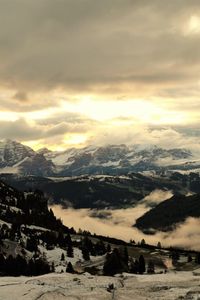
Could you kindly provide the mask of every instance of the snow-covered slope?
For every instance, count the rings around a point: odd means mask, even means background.
[[[192,300],[199,299],[200,293],[200,278],[198,273],[193,274],[193,272],[172,272],[172,273],[152,275],[136,275],[124,274],[121,276],[116,277],[98,276],[93,276],[87,273],[80,275],[66,273],[62,274],[50,274],[31,278],[23,277],[2,277],[0,285],[0,299],[5,300],[22,300],[34,300],[38,299],[43,300],[65,300],[107,300],[111,299],[128,300],[132,299],[137,300],[153,299],[160,300],[158,299],[172,300],[179,299]],[[108,291],[109,284],[114,284],[114,290]]]
[[[131,146],[121,145],[110,145],[103,147],[91,147],[91,146],[80,149],[73,148],[62,152],[45,152],[44,154],[47,159],[52,161],[57,167],[59,174],[63,176],[89,174],[101,174],[106,173],[113,174],[117,174],[129,172],[141,172],[151,170],[156,170],[168,168],[173,169],[174,167],[183,169],[185,165],[189,167],[191,162],[191,169],[194,163],[194,158],[189,150],[183,149],[163,149],[155,146],[143,147],[136,145]],[[197,166],[198,162],[196,162]]]
[[[34,152],[30,147],[23,145],[20,143],[10,140],[5,140],[7,141],[0,142],[0,167],[5,167],[12,166],[24,160],[25,158],[32,157],[34,156]]]

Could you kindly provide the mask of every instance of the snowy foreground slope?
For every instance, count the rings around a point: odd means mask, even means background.
[[[194,299],[200,299],[200,273],[196,272],[182,272],[151,275],[136,275],[124,274],[118,277],[94,276],[90,275],[87,273],[82,275],[62,274],[50,274],[37,277],[2,277],[0,283],[0,300],[22,300],[60,300],[64,299],[71,300],[90,300],[94,299],[99,300],[107,300],[111,299],[132,300],[162,299],[166,300],[171,299],[175,300],[185,299],[189,300]],[[113,282],[115,289],[112,291],[108,291],[106,287]]]

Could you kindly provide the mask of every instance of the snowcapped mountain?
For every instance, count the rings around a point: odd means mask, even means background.
[[[183,149],[165,149],[154,146],[146,147],[142,147],[138,145],[129,146],[123,145],[110,145],[102,147],[93,147],[91,146],[80,149],[74,149],[76,148],[69,149],[63,152],[45,152],[44,155],[47,159],[52,161],[57,167],[57,169],[61,175],[66,176],[72,175],[93,174],[120,174],[130,172],[142,172],[152,170],[156,171],[170,167],[170,169],[176,168],[180,165],[182,169],[185,163],[186,164],[190,163],[193,158],[192,154],[189,150]]]
[[[0,173],[21,173],[25,175],[52,175],[54,171],[54,166],[52,162],[46,159],[42,153],[38,153],[29,147],[22,144],[18,142],[10,140],[0,141]]]
[[[17,162],[18,163],[26,158],[35,156],[34,155],[34,151],[29,147],[15,141],[9,140],[5,140],[4,142],[0,142],[0,167],[14,166]]]
[[[59,176],[75,176],[87,174],[105,174],[118,175],[130,172],[162,172],[166,170],[178,171],[191,170],[200,168],[200,159],[196,159],[190,151],[186,149],[165,149],[154,146],[142,146],[138,145],[128,146],[123,144],[121,145],[109,145],[101,147],[95,146],[90,146],[80,149],[74,148],[68,149],[62,152],[55,152],[51,151],[46,148],[42,148],[36,152],[29,147],[17,142],[9,140],[0,143],[0,173],[21,173],[25,175],[48,176],[56,175]]]

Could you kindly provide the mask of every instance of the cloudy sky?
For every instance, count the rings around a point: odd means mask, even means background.
[[[20,141],[36,149],[44,146],[59,150],[73,146],[79,147],[94,143],[98,144],[117,143],[135,143],[156,144],[167,147],[199,147],[200,125],[200,6],[199,0],[92,0],[0,0],[0,139],[8,138]]]

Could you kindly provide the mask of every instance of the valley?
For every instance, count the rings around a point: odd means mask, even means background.
[[[30,190],[40,189],[49,196],[49,205],[58,204],[63,206],[63,208],[71,207],[76,208],[95,208],[99,209],[112,208],[125,208],[134,206],[138,203],[145,197],[155,190],[171,191],[174,194],[187,194],[190,190],[190,186],[186,183],[189,182],[189,177],[183,176],[186,182],[182,182],[183,178],[173,178],[157,176],[156,177],[143,175],[138,173],[136,173],[118,176],[104,175],[88,175],[73,177],[47,177],[25,176],[6,174],[0,174],[0,179],[23,191]]]
[[[200,275],[200,245],[199,241],[200,213],[199,208],[200,178],[198,172],[192,172],[192,165],[198,167],[197,163],[190,161],[192,154],[185,150],[165,150],[154,147],[144,151],[136,147],[134,149],[134,157],[140,158],[140,162],[132,161],[131,166],[116,163],[124,153],[130,158],[133,154],[133,148],[111,146],[101,149],[72,150],[58,154],[44,149],[36,153],[30,148],[12,141],[1,147],[0,202],[0,272],[2,280],[0,286],[0,299],[7,300],[15,288],[16,300],[21,299],[73,299],[130,299],[135,296],[138,300],[150,297],[157,299],[198,299],[200,293],[198,286]],[[141,269],[141,259],[144,259],[145,268]],[[175,169],[169,167],[169,156]],[[187,172],[183,166],[188,166]],[[167,164],[165,170],[164,159]]]

